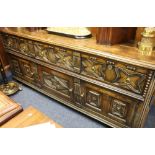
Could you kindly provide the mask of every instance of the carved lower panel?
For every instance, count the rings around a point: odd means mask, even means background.
[[[130,99],[126,98],[120,94],[108,90],[81,80],[77,78],[73,78],[64,74],[58,72],[26,60],[21,59],[17,57],[10,56],[12,60],[16,59],[15,65],[20,64],[19,66],[22,66],[22,69],[19,71],[25,76],[19,76],[19,74],[16,74],[16,76],[36,86],[49,94],[55,95],[57,98],[61,98],[62,100],[70,102],[79,109],[80,107],[82,111],[86,111],[86,113],[91,113],[93,118],[94,117],[98,117],[100,121],[101,120],[105,120],[113,123],[117,126],[127,126],[132,127],[132,123],[134,122],[135,118],[134,118],[136,111],[136,104],[138,109],[137,101],[136,103],[131,97]],[[27,78],[30,79],[34,79],[32,80],[27,80]],[[31,73],[35,73],[32,76]],[[40,87],[38,84],[36,83],[40,83]]]
[[[90,108],[95,108],[93,109],[97,110],[101,111],[101,94],[98,93],[94,91],[88,91],[86,97],[86,105],[92,107]]]
[[[131,127],[134,126],[134,121],[138,106],[138,103],[136,101],[132,101],[132,99],[130,102],[119,100],[121,99],[114,98],[112,97],[109,103],[108,115],[115,120],[121,123],[124,123]]]
[[[125,118],[127,113],[127,109],[126,104],[123,103],[123,102],[116,99],[114,99],[111,104],[111,114],[119,118],[123,118],[124,119]]]
[[[46,73],[48,72],[43,71],[42,76],[44,77],[42,77],[44,82],[43,85],[43,86],[48,87],[48,88],[58,92],[59,93],[60,93],[66,96],[70,97],[73,90],[74,89],[70,88],[70,82],[66,80],[51,73]]]
[[[27,64],[23,64],[23,66],[22,66],[24,74],[26,77],[33,78],[34,73],[31,68],[31,66]]]

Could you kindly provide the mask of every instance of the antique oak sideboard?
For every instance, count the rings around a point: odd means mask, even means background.
[[[148,56],[139,52],[136,46],[131,46],[124,44],[109,46],[100,45],[96,44],[96,40],[93,38],[78,40],[54,35],[50,35],[44,30],[40,30],[36,32],[30,32],[24,29],[12,28],[5,28],[1,30],[1,35],[3,39],[3,43],[9,59],[14,78],[21,82],[62,103],[112,127],[143,127],[150,108],[151,102],[155,87],[155,52]]]

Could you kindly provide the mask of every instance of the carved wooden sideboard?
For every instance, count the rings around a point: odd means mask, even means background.
[[[112,127],[143,127],[150,108],[151,100],[154,92],[155,84],[155,54],[153,53],[149,56],[143,55],[138,51],[137,47],[126,45],[117,45],[111,46],[97,45],[94,38],[78,40],[54,35],[50,35],[46,32],[42,30],[37,32],[30,32],[25,30],[11,29],[4,29],[1,32],[5,49],[9,58],[14,78],[31,87],[53,98],[70,107],[79,111],[104,123]]]

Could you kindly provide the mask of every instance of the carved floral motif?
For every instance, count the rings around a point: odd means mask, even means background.
[[[69,88],[69,81],[66,80],[59,77],[55,75],[51,74],[48,73],[43,71],[43,78],[45,86],[50,87],[48,88],[53,89],[59,92],[60,92],[65,95],[69,96],[71,94],[69,93],[73,91],[71,90],[73,89]]]
[[[127,110],[126,104],[125,104],[122,102],[116,99],[114,99],[112,103],[111,112],[112,114],[121,118],[124,118],[126,116]]]
[[[124,88],[139,94],[142,94],[143,92],[144,83],[146,79],[146,75],[138,72],[136,72],[135,66],[134,68],[130,66],[131,67],[127,66],[127,68],[125,65],[123,66],[116,65],[115,63],[110,61],[100,62],[95,59],[95,58],[93,59],[89,57],[87,58],[83,58],[82,61],[82,74],[84,74],[98,79],[104,81],[109,82],[113,84]]]
[[[87,105],[95,108],[99,108],[100,110],[101,100],[100,94],[94,91],[88,91],[87,94]]]

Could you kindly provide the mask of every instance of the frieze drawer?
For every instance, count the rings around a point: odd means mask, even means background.
[[[153,72],[152,71],[139,67],[132,65],[127,64],[116,61],[101,58],[83,54],[81,59],[82,63],[82,69],[81,74],[98,80],[121,88],[143,96],[144,98],[146,94],[153,74]]]
[[[46,44],[35,41],[8,35],[3,35],[4,37],[4,43],[7,48],[13,50],[20,53],[34,58],[57,66],[74,72],[100,81],[120,88],[145,97],[148,90],[153,73],[153,71],[140,67],[112,60],[105,58],[101,58],[96,56],[83,54],[80,52],[65,48],[57,46],[51,45]]]
[[[54,71],[50,69],[46,68],[42,66],[39,66],[40,77],[42,88],[42,89],[51,94],[54,94],[56,96],[60,96],[58,97],[65,99],[63,100],[67,100],[72,101],[73,87],[73,78],[67,75],[63,74],[59,72]]]
[[[4,44],[6,48],[20,53],[28,56],[33,57],[40,60],[63,68],[72,71],[80,73],[80,64],[81,66],[80,57],[80,53],[73,51],[73,50],[57,46],[45,44],[35,41],[29,40],[22,38],[17,37],[8,35],[3,35],[4,40]]]

